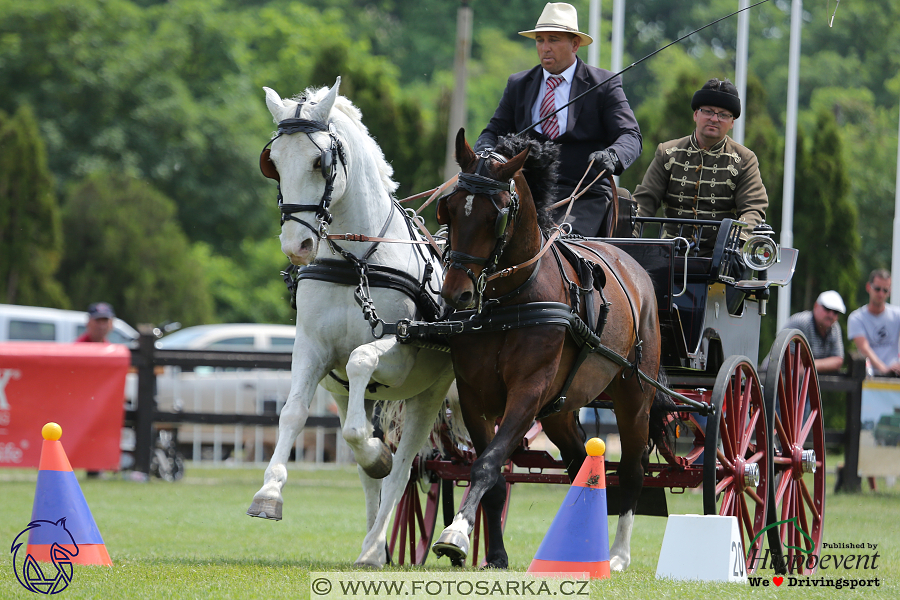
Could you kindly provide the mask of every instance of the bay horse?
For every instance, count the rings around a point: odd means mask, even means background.
[[[512,136],[502,138],[493,151],[475,155],[460,129],[456,139],[456,157],[461,170],[456,188],[437,202],[438,223],[449,225],[449,248],[441,296],[459,311],[476,305],[488,323],[491,314],[505,307],[527,309],[528,303],[564,303],[599,335],[603,346],[655,377],[659,374],[661,341],[654,288],[646,271],[625,252],[597,240],[565,241],[574,254],[580,273],[566,258],[560,242],[547,241],[552,224],[547,207],[553,202],[557,150],[554,145]],[[558,447],[570,479],[574,480],[586,456],[576,417],[578,409],[605,392],[612,397],[622,448],[618,474],[621,490],[621,509],[614,543],[610,551],[610,569],[622,572],[630,564],[630,536],[649,452],[651,408],[655,406],[655,387],[641,383],[636,373],[616,361],[581,348],[564,325],[523,323],[525,327],[486,327],[484,332],[471,331],[449,337],[462,414],[477,456],[471,470],[471,490],[452,523],[442,533],[432,549],[457,564],[467,555],[478,503],[485,509],[488,531],[487,567],[506,568],[508,564],[499,516],[505,500],[505,482],[500,470],[537,418],[550,440]],[[533,260],[548,244],[552,244],[538,260]],[[653,438],[661,434],[661,427],[654,427]]]
[[[426,442],[454,376],[448,353],[399,343],[394,336],[375,339],[373,325],[377,318],[389,322],[420,318],[439,309],[440,264],[437,257],[415,244],[329,240],[327,230],[408,241],[417,239],[409,217],[391,196],[398,186],[392,179],[392,168],[362,122],[360,110],[339,93],[339,77],[332,88],[310,89],[297,99],[283,99],[273,90],[265,87],[266,103],[279,130],[260,155],[262,174],[279,182],[279,207],[282,217],[281,248],[292,264],[301,266],[295,284],[297,314],[290,393],[280,415],[277,445],[265,473],[264,485],[254,496],[248,515],[279,520],[282,515],[282,490],[287,478],[286,464],[294,441],[306,422],[316,386],[320,384],[335,397],[342,424],[342,436],[353,451],[366,497],[367,532],[356,564],[378,568],[385,564],[387,522],[407,483],[412,460]],[[371,421],[375,401],[404,401],[402,435],[393,457],[383,441],[374,436]]]

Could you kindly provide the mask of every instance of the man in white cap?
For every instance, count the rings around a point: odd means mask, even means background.
[[[547,3],[533,30],[518,32],[523,36],[534,39],[540,62],[536,67],[510,76],[497,109],[474,145],[478,152],[495,146],[500,136],[518,133],[547,117],[526,135],[542,142],[551,140],[560,147],[560,159],[557,198],[568,199],[583,176],[586,187],[602,169],[609,174],[620,174],[639,157],[642,149],[642,139],[639,127],[622,88],[621,79],[609,71],[586,65],[576,54],[577,50],[592,43],[592,37],[578,30],[577,11],[572,5],[564,3]],[[588,237],[605,236],[613,226],[607,214],[613,194],[605,176],[575,202],[568,220],[574,232]],[[557,223],[565,214],[566,206],[554,212]],[[567,107],[563,106],[582,94],[586,94]],[[589,175],[584,178],[592,159],[594,163]]]
[[[843,366],[844,352],[841,327],[838,321],[839,315],[846,314],[846,307],[839,293],[833,290],[828,290],[819,295],[811,311],[805,311],[792,315],[785,325],[786,329],[792,328],[800,330],[806,337],[810,344],[817,372],[832,372],[837,371]]]

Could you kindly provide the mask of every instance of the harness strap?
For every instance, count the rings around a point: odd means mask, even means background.
[[[651,378],[627,359],[601,343],[600,339],[567,304],[556,302],[534,302],[525,304],[489,307],[481,314],[474,310],[460,311],[453,315],[457,320],[447,320],[435,322],[417,322],[402,320],[395,324],[383,323],[381,334],[395,334],[401,342],[434,336],[449,336],[469,333],[494,332],[527,327],[553,325],[566,327],[576,344],[589,346],[589,353],[597,353],[619,366],[633,370],[642,381],[698,410],[699,414],[707,416],[715,413],[714,407],[687,397]]]
[[[403,293],[415,303],[424,320],[432,320],[440,318],[442,310],[428,293],[424,291],[419,281],[404,271],[383,265],[373,264],[368,264],[369,273],[368,278],[370,287],[391,289]],[[343,260],[327,259],[322,259],[298,269],[294,280],[298,281],[306,279],[326,282],[341,285],[355,286],[359,284],[359,274],[353,265]]]

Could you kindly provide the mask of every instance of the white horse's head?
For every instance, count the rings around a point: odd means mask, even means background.
[[[333,87],[309,90],[298,101],[282,98],[273,89],[265,88],[267,106],[279,127],[278,134],[271,143],[271,150],[264,150],[260,158],[261,169],[266,176],[278,180],[283,198],[283,220],[280,238],[283,252],[295,266],[309,264],[317,255],[322,223],[328,213],[330,202],[342,196],[347,185],[346,160],[331,114],[337,98],[340,81],[339,76]]]

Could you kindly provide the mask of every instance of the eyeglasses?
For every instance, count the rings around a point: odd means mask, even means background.
[[[828,308],[823,307],[826,313],[830,313],[836,315],[841,314],[840,311]]]
[[[718,112],[704,108],[700,108],[699,112],[708,118],[712,118],[714,116],[718,117],[719,120],[724,121],[731,121],[734,117],[731,113],[725,112]]]
[[[872,286],[872,288],[875,292],[882,293],[890,293],[890,288],[884,288],[876,286]]]

